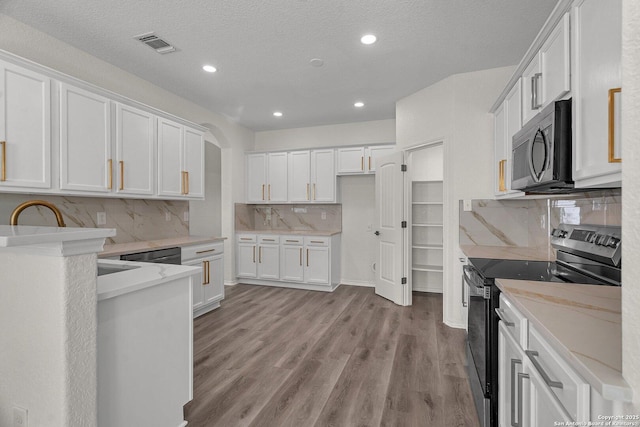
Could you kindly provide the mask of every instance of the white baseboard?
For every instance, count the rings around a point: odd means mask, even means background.
[[[437,293],[442,294],[443,292],[444,291],[440,288],[420,287],[413,287],[412,290],[413,291],[431,293]]]
[[[453,328],[462,329],[466,329],[467,324],[455,323],[447,321],[442,322],[444,323],[448,326]]]
[[[320,285],[297,282],[273,281],[267,280],[255,279],[241,278],[238,282],[245,284],[278,287],[298,289],[307,290],[319,291],[324,292],[332,292],[340,285],[339,283],[328,285]]]
[[[376,286],[374,284],[367,281],[366,281],[344,280],[344,279],[340,281],[340,284],[344,285],[353,286],[368,287],[372,288]]]
[[[188,425],[188,421],[184,421],[177,427],[186,427]]]
[[[236,280],[228,280],[230,281],[225,280],[224,285],[227,286],[234,286],[238,284],[240,283]]]

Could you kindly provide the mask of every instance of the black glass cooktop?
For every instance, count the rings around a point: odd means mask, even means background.
[[[601,271],[593,272],[593,275],[584,274],[554,262],[542,261],[514,260],[505,260],[474,258],[470,258],[469,263],[486,279],[493,279],[497,278],[521,280],[574,283],[601,285],[615,285],[620,283],[619,272],[617,279],[609,280],[597,277],[601,275]],[[590,269],[597,268],[601,270],[604,266],[585,266],[581,265],[582,268]]]

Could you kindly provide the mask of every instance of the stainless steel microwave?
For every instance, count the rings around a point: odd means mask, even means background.
[[[548,193],[570,191],[574,186],[572,178],[572,162],[571,99],[553,102],[539,113],[518,132],[514,136],[512,142],[512,189],[535,193]]]

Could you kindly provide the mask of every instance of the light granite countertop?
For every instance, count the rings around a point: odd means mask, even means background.
[[[282,235],[297,235],[320,236],[331,236],[341,234],[341,231],[328,231],[306,230],[237,230],[235,234],[258,234],[265,235],[263,234]]]
[[[483,258],[500,259],[523,260],[550,261],[555,261],[555,253],[551,250],[538,248],[520,247],[490,246],[474,245],[459,245],[464,255],[470,258]]]
[[[216,242],[225,240],[227,238],[221,237],[195,236],[180,236],[182,237],[169,238],[156,240],[104,245],[104,250],[98,254],[99,258],[105,258],[119,256],[125,254],[129,254],[143,252],[150,250],[162,249],[174,247],[179,247]]]
[[[532,326],[575,368],[578,373],[606,399],[630,402],[632,398],[632,390],[622,376],[621,287],[608,286],[495,279],[497,286],[514,304],[529,321]]]

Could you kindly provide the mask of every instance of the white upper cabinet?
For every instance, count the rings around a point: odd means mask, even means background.
[[[391,153],[395,150],[395,146],[391,145],[378,145],[380,146],[356,147],[337,148],[337,175],[364,174],[375,173],[375,162],[377,158]]]
[[[43,75],[6,62],[0,61],[0,189],[6,190],[14,187],[17,192],[21,188],[42,190],[51,188],[51,117],[50,79]]]
[[[111,101],[107,98],[85,90],[66,84],[60,84],[60,189],[65,190],[72,190],[101,193],[110,192],[116,184],[113,174],[113,157],[111,133]]]
[[[574,179],[577,187],[620,186],[621,180],[620,111],[621,81],[622,7],[621,0],[583,0],[575,3],[572,11],[574,66],[573,80],[574,100],[573,146],[574,160]]]
[[[316,202],[332,203],[336,201],[336,186],[335,161],[335,152],[332,148],[325,150],[315,150],[311,151],[311,182],[310,195],[311,201]]]
[[[507,141],[506,132],[507,113],[506,108],[506,101],[494,112],[494,154],[495,158],[494,163],[496,167],[496,172],[494,175],[494,193],[498,196],[506,192],[506,185],[505,177]]]
[[[349,147],[347,148],[341,148],[337,149],[337,175],[348,174],[361,174],[365,172],[365,147]]]
[[[509,92],[502,104],[494,114],[494,133],[495,173],[495,183],[494,192],[497,197],[512,197],[524,194],[515,190],[511,190],[512,160],[512,137],[519,131],[522,126],[521,105],[521,79],[519,79]]]
[[[527,122],[548,104],[567,94],[570,90],[571,69],[570,50],[570,14],[565,14],[543,44],[539,51],[533,58],[522,74],[523,88],[522,106],[523,124]]]
[[[256,153],[246,155],[247,181],[247,203],[287,202],[288,172],[288,156],[286,152],[281,152],[277,153]]]
[[[267,156],[267,175],[268,179],[266,183],[266,201],[271,202],[287,202],[288,170],[288,157],[286,152],[282,153],[269,153]]]
[[[311,182],[310,173],[311,159],[310,151],[296,151],[288,153],[288,189],[289,201],[294,202],[309,202],[311,199]]]
[[[158,118],[157,122],[158,158],[158,195],[175,198],[196,199],[204,198],[204,142],[202,133],[167,119]]]
[[[133,107],[117,103],[116,108],[116,154],[118,177],[116,190],[118,193],[148,195],[154,194],[155,149],[155,140],[154,129],[155,117],[149,113]]]

